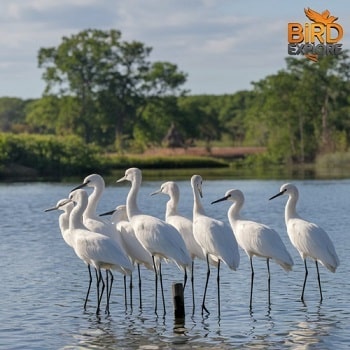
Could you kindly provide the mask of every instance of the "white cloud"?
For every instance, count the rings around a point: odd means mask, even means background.
[[[285,66],[284,59],[287,55],[286,25],[291,20],[306,20],[303,11],[305,5],[294,2],[282,2],[278,0],[268,0],[263,2],[259,0],[195,0],[191,1],[179,0],[131,0],[125,1],[98,0],[0,0],[0,43],[1,47],[0,64],[0,81],[7,83],[0,85],[0,95],[31,96],[35,93],[38,98],[42,90],[41,71],[37,67],[37,54],[40,47],[58,46],[63,36],[69,36],[87,28],[108,29],[121,29],[123,39],[140,41],[153,48],[151,59],[169,61],[178,65],[180,69],[188,73],[188,86],[194,93],[201,92],[214,93],[233,92],[241,88],[248,88],[250,81],[262,79],[266,74],[272,74]],[[350,16],[350,4],[341,0],[328,1],[324,0],[309,0],[308,6],[317,10],[328,9],[337,16],[345,31],[343,42],[345,49],[349,44],[350,26],[347,20]]]

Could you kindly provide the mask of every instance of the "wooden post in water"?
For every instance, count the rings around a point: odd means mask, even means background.
[[[172,288],[173,296],[174,308],[174,312],[175,320],[183,321],[185,317],[184,296],[183,284],[181,283],[173,283]]]

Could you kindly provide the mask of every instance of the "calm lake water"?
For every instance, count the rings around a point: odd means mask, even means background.
[[[163,275],[167,312],[165,317],[154,315],[154,277],[152,272],[142,268],[143,284],[143,310],[138,309],[137,277],[134,277],[134,307],[125,309],[122,276],[116,272],[109,317],[102,312],[98,318],[95,314],[95,285],[93,284],[87,311],[82,310],[88,279],[87,268],[63,241],[58,226],[59,212],[44,212],[45,208],[55,205],[58,200],[67,196],[71,188],[79,183],[61,184],[33,183],[0,185],[1,234],[0,257],[1,285],[0,310],[0,349],[231,349],[235,348],[264,349],[348,349],[350,342],[350,282],[348,277],[350,244],[350,180],[318,180],[292,181],[299,187],[300,198],[298,207],[300,214],[324,227],[334,242],[341,264],[335,274],[320,268],[324,300],[320,304],[315,265],[309,260],[309,275],[304,304],[299,301],[304,275],[304,268],[301,258],[288,240],[284,222],[284,208],[287,197],[280,197],[268,202],[269,197],[277,193],[285,181],[239,180],[222,180],[203,182],[203,203],[208,215],[227,221],[228,202],[210,205],[211,201],[221,197],[229,188],[239,188],[245,193],[246,201],[243,212],[246,217],[268,224],[278,231],[294,259],[295,265],[292,272],[287,273],[271,261],[271,308],[267,303],[266,261],[254,257],[255,275],[253,309],[249,310],[250,272],[249,259],[242,250],[240,268],[233,272],[223,265],[221,271],[221,318],[217,312],[216,269],[212,269],[207,298],[207,306],[211,313],[202,318],[200,309],[207,265],[202,261],[195,261],[196,310],[192,317],[191,289],[186,287],[185,299],[186,315],[184,324],[179,326],[174,321],[171,285],[183,279],[182,273],[172,264],[163,264]],[[163,218],[167,196],[149,197],[150,193],[159,188],[161,181],[143,182],[139,197],[139,206],[145,212]],[[129,184],[116,185],[112,180],[107,186],[98,210],[103,212],[125,202]],[[193,200],[189,181],[179,181],[181,193],[179,212],[191,217]]]

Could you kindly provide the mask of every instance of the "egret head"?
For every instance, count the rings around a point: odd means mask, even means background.
[[[202,177],[199,175],[193,175],[191,179],[191,184],[194,191],[198,191],[198,192],[200,195],[200,197],[203,197],[202,192]]]
[[[79,189],[75,190],[70,193],[69,200],[75,203],[80,203],[84,205],[87,205],[88,199],[88,195],[86,191],[82,189]]]
[[[173,181],[169,181],[164,183],[163,183],[159,189],[151,194],[152,195],[158,194],[161,193],[165,194],[171,197],[174,196],[179,197],[179,189],[178,185],[174,182]]]
[[[74,206],[73,202],[69,199],[65,198],[66,199],[62,199],[57,202],[56,206],[46,209],[45,208],[45,212],[47,212],[55,210],[66,210],[69,206],[73,207]]]
[[[130,168],[125,171],[125,175],[121,178],[116,181],[117,182],[128,181],[132,182],[137,181],[141,182],[142,178],[142,173],[140,169],[136,168]]]
[[[104,182],[103,177],[97,174],[91,174],[84,179],[82,184],[79,185],[72,189],[71,192],[76,190],[79,189],[83,188],[87,186],[90,187],[94,187],[100,184],[103,186],[104,186]]]
[[[271,200],[279,196],[283,195],[294,196],[298,196],[298,190],[296,186],[290,183],[285,183],[287,184],[283,184],[280,189],[280,192],[268,199]]]
[[[229,200],[233,202],[237,202],[242,203],[244,202],[244,197],[243,192],[237,189],[231,189],[226,192],[224,197],[221,198],[212,202],[211,204],[214,204],[222,201]]]
[[[120,205],[116,207],[115,212],[113,215],[113,218],[114,216],[116,222],[124,221],[128,221],[127,210],[127,209],[126,205]]]
[[[128,221],[128,219],[126,205],[119,205],[114,209],[110,211],[100,214],[99,216],[103,216],[112,215],[113,221],[116,222],[124,221]]]
[[[90,187],[99,186],[104,186],[105,184],[104,180],[102,176],[98,174],[91,174],[84,179],[84,183],[86,183],[86,186]]]

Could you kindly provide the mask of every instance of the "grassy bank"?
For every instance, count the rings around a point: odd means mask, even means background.
[[[93,161],[91,161],[85,165],[79,164],[76,168],[73,163],[69,166],[50,162],[46,169],[41,159],[40,167],[35,166],[39,163],[35,162],[31,163],[8,163],[0,166],[0,181],[61,181],[68,178],[79,176],[85,176],[90,173],[99,173],[105,176],[112,176],[123,172],[130,167],[137,167],[145,171],[151,176],[155,176],[162,172],[167,172],[179,174],[193,171],[193,169],[209,169],[218,171],[229,167],[229,163],[222,160],[208,157],[197,157],[185,156],[170,157],[148,156],[120,156],[100,155]]]
[[[195,173],[199,173],[206,178],[259,179],[305,179],[328,178],[350,178],[350,152],[336,153],[321,156],[312,164],[291,165],[273,163],[266,152],[261,149],[243,149],[225,148],[214,150],[208,155],[208,153],[198,155],[199,148],[186,150],[186,154],[178,154],[173,150],[165,149],[157,154],[127,155],[109,154],[103,153],[103,150],[93,145],[87,145],[80,139],[74,136],[62,137],[55,136],[0,134],[0,181],[60,181],[74,177],[82,177],[92,173],[99,173],[104,176],[118,176],[129,167],[138,167],[143,170],[146,178],[187,178]],[[196,151],[196,155],[189,153]],[[240,152],[238,156],[233,152]]]

